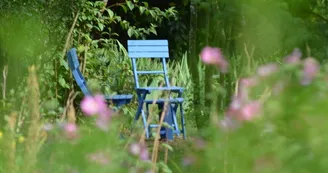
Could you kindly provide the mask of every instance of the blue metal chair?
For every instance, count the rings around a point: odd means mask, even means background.
[[[128,40],[128,54],[132,61],[133,72],[134,74],[135,86],[138,99],[138,106],[137,111],[135,117],[136,122],[139,118],[141,114],[144,127],[146,134],[146,140],[150,137],[152,128],[158,128],[160,124],[147,124],[148,115],[149,109],[149,104],[152,104],[153,102],[158,105],[159,109],[164,110],[164,103],[168,102],[165,116],[164,121],[173,128],[163,128],[164,130],[161,129],[161,136],[165,136],[166,140],[173,140],[173,135],[178,135],[183,134],[184,139],[186,139],[186,133],[184,116],[183,105],[184,100],[182,96],[184,88],[172,86],[170,86],[169,78],[168,73],[166,66],[166,60],[169,56],[168,41],[166,40]],[[164,86],[158,87],[151,87],[147,86],[143,87],[139,85],[139,75],[163,75],[164,79]],[[143,58],[152,58],[155,60],[160,60],[162,64],[162,70],[150,71],[146,71],[138,70],[137,65],[137,60]],[[169,98],[150,99],[146,99],[147,95],[156,90],[159,91],[166,91],[170,92]],[[176,115],[178,108],[180,108],[181,120],[181,130],[178,124]],[[171,93],[177,93],[177,95],[174,99]]]
[[[80,64],[79,64],[77,55],[76,50],[75,48],[70,49],[67,54],[68,62],[69,67],[72,72],[74,78],[77,84],[85,96],[89,96],[92,95],[92,94],[88,88],[87,84],[79,68]],[[114,95],[112,96],[105,96],[105,98],[108,104],[113,104],[118,108],[122,106],[123,105],[130,103],[133,97],[133,95]]]

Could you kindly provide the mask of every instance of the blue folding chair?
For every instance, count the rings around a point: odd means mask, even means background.
[[[87,84],[79,68],[80,65],[78,61],[76,50],[75,48],[70,49],[67,54],[68,62],[69,67],[72,72],[74,78],[77,84],[85,96],[89,96],[92,95],[92,94],[88,88]],[[117,108],[119,108],[123,105],[130,103],[133,97],[133,95],[129,95],[121,95],[105,96],[105,98],[108,104],[115,104],[113,105]]]
[[[161,136],[169,140],[173,140],[173,134],[178,136],[182,133],[185,140],[186,138],[186,133],[184,116],[183,105],[184,100],[182,96],[184,88],[172,86],[170,86],[169,78],[168,73],[166,66],[166,60],[169,56],[168,41],[166,40],[128,40],[128,54],[132,61],[133,72],[134,74],[135,86],[138,99],[138,106],[137,111],[135,117],[136,122],[139,118],[141,114],[142,118],[143,124],[146,134],[146,140],[150,137],[152,128],[158,128],[160,124],[147,124],[147,120],[149,115],[149,104],[152,104],[154,102],[163,112],[164,106],[166,101],[168,106],[166,109],[166,112],[164,120],[171,128],[166,127],[161,129]],[[160,87],[151,87],[147,86],[143,87],[139,85],[139,75],[163,75],[164,79],[164,85]],[[138,70],[137,65],[137,59],[152,58],[155,60],[161,60],[162,66],[162,70],[151,71],[147,70],[147,71]],[[156,90],[159,91],[167,91],[171,93],[177,93],[177,97],[173,98],[174,97],[170,94],[168,98],[146,99],[147,95]],[[180,108],[181,120],[181,130],[178,124],[176,115],[178,108]]]

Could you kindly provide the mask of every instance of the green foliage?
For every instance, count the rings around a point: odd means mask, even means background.
[[[228,90],[219,98],[221,111],[227,106],[234,90],[237,77],[249,74],[255,66],[274,60],[281,60],[276,58],[284,55],[296,47],[306,50],[306,54],[316,57],[322,61],[328,56],[326,47],[324,46],[327,42],[327,11],[322,9],[327,9],[327,1],[306,0],[302,1],[276,0],[262,1],[263,0],[241,1],[213,0],[207,1],[195,0],[191,2],[190,14],[191,12],[190,20],[189,55],[190,59],[189,64],[191,70],[194,87],[194,99],[202,101],[194,103],[194,107],[201,107],[208,105],[211,99],[207,97],[201,98],[202,95],[197,93],[209,92],[213,89],[213,82],[218,82]],[[226,75],[216,76],[212,67],[205,67],[202,73],[198,73],[199,53],[204,46],[211,46],[220,47],[231,64],[230,74]],[[200,82],[200,75],[204,76],[204,80]],[[205,120],[209,118],[208,113],[205,113]],[[205,121],[201,120],[196,124],[201,124]],[[195,117],[201,113],[195,113]],[[213,80],[212,75],[217,77]],[[200,87],[203,82],[204,88]]]
[[[280,70],[272,76],[266,78],[262,78],[259,86],[252,89],[255,93],[265,93],[267,88],[270,88],[270,97],[264,101],[263,111],[260,117],[251,121],[241,122],[238,127],[228,131],[220,126],[215,114],[212,122],[204,135],[203,140],[204,146],[198,148],[198,150],[185,156],[192,161],[192,165],[186,166],[185,171],[192,172],[197,172],[201,170],[205,172],[236,172],[240,173],[247,172],[293,172],[301,170],[308,172],[314,172],[326,170],[326,160],[322,155],[325,151],[326,140],[321,136],[327,129],[325,125],[326,119],[325,112],[327,112],[324,105],[327,105],[327,84],[326,80],[327,74],[327,70],[325,67],[311,84],[305,86],[300,83],[302,75],[302,65],[298,66],[283,65]],[[276,92],[274,88],[276,84],[283,82],[283,88],[280,92]]]

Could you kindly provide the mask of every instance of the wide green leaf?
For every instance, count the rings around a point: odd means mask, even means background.
[[[127,5],[131,11],[134,9],[134,4],[130,1],[126,1]]]
[[[146,9],[145,7],[141,6],[139,8],[140,13],[143,14]]]
[[[133,28],[129,28],[127,32],[129,37],[132,37],[133,35],[134,29]]]

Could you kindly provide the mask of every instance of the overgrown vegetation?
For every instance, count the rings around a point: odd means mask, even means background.
[[[324,172],[326,163],[324,156],[326,142],[322,136],[325,132],[325,112],[327,80],[327,66],[325,61],[327,57],[328,1],[308,0],[297,1],[293,0],[210,0],[172,1],[170,5],[146,1],[128,0],[118,1],[70,0],[72,1],[2,0],[0,4],[0,80],[1,84],[0,121],[0,168],[1,172],[143,172],[294,172],[301,170],[308,172]],[[184,107],[186,114],[189,139],[185,141],[177,139],[173,142],[165,142],[143,141],[142,130],[129,131],[137,106],[136,100],[110,116],[111,120],[107,131],[97,128],[94,122],[95,117],[85,117],[80,105],[81,101],[84,97],[72,78],[66,60],[66,51],[73,47],[77,48],[81,70],[86,79],[91,90],[107,95],[116,94],[135,94],[132,67],[125,47],[127,39],[168,39],[170,47],[170,58],[168,66],[172,84],[186,88]],[[237,118],[227,119],[231,113],[231,108],[243,84],[241,78],[248,77],[258,79],[255,86],[250,87],[250,100],[259,100],[261,107],[258,117],[247,121]],[[228,73],[221,73],[213,66],[203,64],[199,56],[201,51],[206,46],[220,47],[229,64]],[[304,61],[298,60],[302,57],[297,53],[297,63],[291,63],[283,58],[297,47],[302,49]],[[139,61],[139,66],[155,68],[161,65],[155,61]],[[149,85],[156,85],[163,79],[159,76],[143,79]],[[261,66],[270,62],[275,63],[272,74],[264,77],[262,72],[270,71],[272,64]],[[308,57],[315,57],[317,61],[307,70]],[[313,72],[310,81],[303,81],[308,71]],[[124,140],[119,139],[120,134],[124,134]],[[158,115],[157,109],[150,114]],[[286,57],[295,57],[296,53]]]

